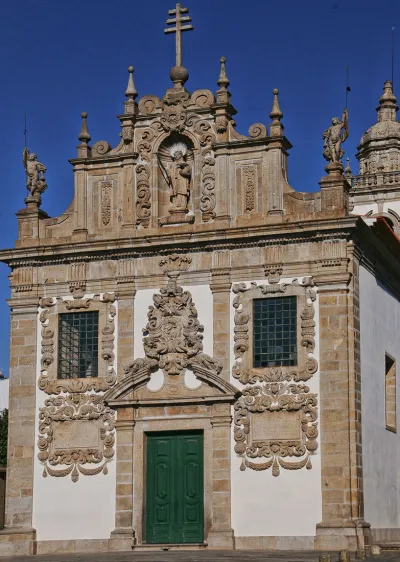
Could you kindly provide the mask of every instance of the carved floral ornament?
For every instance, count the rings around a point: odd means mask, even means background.
[[[70,474],[73,482],[79,480],[79,474],[90,476],[102,473],[107,474],[108,470],[107,465],[114,455],[114,412],[102,400],[102,396],[91,394],[73,394],[48,398],[39,413],[39,421],[38,458],[43,464],[43,476],[64,477]],[[79,447],[73,444],[79,442]],[[96,465],[93,468],[86,465]]]
[[[41,365],[38,388],[48,394],[60,394],[61,392],[80,393],[88,391],[103,392],[115,385],[117,379],[114,364],[115,360],[114,351],[114,339],[116,308],[114,304],[115,300],[115,294],[105,293],[101,295],[97,294],[90,298],[76,298],[72,299],[54,298],[44,298],[40,299],[39,319],[41,326]],[[99,311],[99,329],[100,333],[99,364],[103,361],[103,372],[99,368],[99,376],[75,379],[57,379],[57,357],[55,347],[58,337],[58,314],[75,310],[82,310]]]
[[[296,279],[289,283],[275,283],[263,285],[241,283],[233,286],[233,291],[236,295],[233,302],[235,310],[234,343],[235,363],[233,367],[233,377],[246,386],[242,391],[242,395],[235,404],[234,425],[235,452],[242,460],[240,469],[266,470],[272,467],[272,474],[278,477],[281,468],[289,470],[297,470],[305,467],[311,469],[311,456],[317,449],[318,424],[317,395],[310,392],[310,387],[303,383],[309,380],[318,369],[318,363],[313,355],[315,347],[315,337],[314,304],[316,297],[312,278],[305,278],[300,282]],[[254,298],[269,298],[278,295],[296,295],[300,313],[297,320],[298,348],[298,367],[289,366],[262,368],[253,368],[252,350],[250,344],[253,340],[252,302]]]

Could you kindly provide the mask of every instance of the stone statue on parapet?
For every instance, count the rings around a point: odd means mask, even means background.
[[[342,143],[347,139],[349,134],[348,119],[348,111],[345,109],[342,116],[342,120],[335,116],[332,120],[332,124],[323,134],[324,146],[323,157],[330,163],[340,163],[345,151],[342,148]]]
[[[27,178],[26,186],[30,193],[28,198],[40,200],[40,195],[47,189],[47,184],[43,174],[46,172],[46,166],[38,161],[37,155],[34,153],[30,153],[29,149],[25,146],[23,154],[23,163]]]

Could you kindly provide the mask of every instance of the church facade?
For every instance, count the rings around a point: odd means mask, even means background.
[[[278,89],[273,91],[269,126],[260,123],[250,126],[248,137],[236,131],[224,57],[215,94],[207,89],[188,92],[179,48],[187,11],[178,5],[171,13],[177,37],[177,61],[170,73],[172,84],[162,99],[152,95],[138,98],[130,66],[119,145],[113,148],[105,141],[90,142],[87,114],[83,114],[77,157],[71,161],[74,169],[74,198],[66,212],[52,219],[41,208],[46,169],[28,149],[25,154],[29,194],[18,214],[18,239],[14,248],[0,252],[0,259],[11,267],[11,337],[9,438],[5,528],[0,533],[0,554],[23,554],[169,548],[230,549],[362,549],[383,539],[400,539],[398,462],[400,446],[397,430],[396,364],[400,347],[400,248],[399,239],[400,131],[391,84],[386,82],[378,113],[378,123],[364,135],[359,149],[360,175],[354,176],[340,163],[348,130],[346,111],[324,134],[327,168],[317,193],[298,193],[288,183],[288,155],[291,145],[284,134]],[[370,184],[380,195],[372,200]]]

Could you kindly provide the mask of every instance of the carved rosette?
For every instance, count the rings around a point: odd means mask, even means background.
[[[79,474],[90,476],[101,473],[108,474],[107,464],[114,457],[114,413],[102,400],[101,396],[90,394],[74,394],[48,398],[39,413],[39,421],[38,458],[43,464],[43,476],[64,477],[70,474],[73,482],[79,480]],[[75,438],[80,443],[80,447],[74,446]],[[90,465],[96,465],[93,469]]]
[[[48,394],[58,394],[62,392],[81,393],[89,391],[102,392],[107,390],[115,384],[117,379],[114,365],[115,361],[114,352],[114,339],[116,308],[114,304],[115,298],[113,294],[106,293],[101,296],[97,294],[92,298],[67,299],[59,298],[42,298],[40,302],[39,320],[41,325],[41,368],[38,383],[38,388]],[[99,310],[99,323],[101,332],[100,343],[100,357],[103,361],[103,372],[97,377],[92,377],[77,379],[57,379],[57,366],[55,360],[55,343],[57,339],[56,333],[58,329],[58,313],[82,309]]]
[[[240,469],[266,470],[272,467],[272,474],[278,477],[281,468],[291,470],[312,467],[310,456],[317,450],[318,423],[317,395],[310,392],[310,388],[303,383],[309,380],[318,369],[318,363],[313,355],[315,347],[315,336],[314,303],[316,299],[312,278],[303,278],[301,282],[296,279],[289,284],[279,282],[279,276],[277,282],[263,285],[241,283],[233,286],[233,291],[236,295],[233,302],[235,310],[234,323],[234,343],[235,363],[233,367],[233,376],[245,386],[239,399],[235,405],[234,427],[235,451],[242,460]],[[297,367],[289,366],[262,368],[254,368],[250,343],[253,339],[252,299],[273,297],[278,295],[296,296],[300,312],[297,319],[297,333],[299,334]]]

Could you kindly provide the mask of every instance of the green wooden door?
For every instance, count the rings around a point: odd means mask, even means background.
[[[203,442],[203,432],[190,432],[174,433],[164,432],[148,434],[147,439],[146,515],[146,542],[155,544],[166,543],[199,543],[204,541]]]

